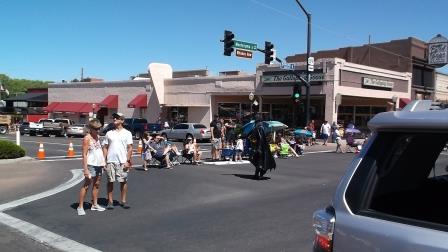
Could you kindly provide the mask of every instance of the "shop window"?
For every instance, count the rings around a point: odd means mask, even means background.
[[[292,119],[293,111],[292,104],[272,104],[272,120],[274,120],[282,122],[287,125],[293,125],[293,117]]]
[[[356,114],[370,114],[370,108],[372,107],[368,106],[356,106]]]
[[[372,107],[372,114],[375,115],[379,113],[386,112],[387,110],[387,108],[385,107]]]
[[[220,117],[227,118],[235,119],[240,117],[240,103],[218,103],[218,114]]]
[[[350,114],[354,112],[354,107],[352,106],[339,106],[338,111],[340,113],[350,113]]]
[[[169,111],[170,119],[171,122],[170,125],[175,125],[179,123],[184,123],[188,122],[188,108],[186,107],[170,107]]]

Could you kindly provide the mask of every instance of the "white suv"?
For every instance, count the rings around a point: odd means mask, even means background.
[[[354,251],[358,252],[375,251],[428,251],[435,252],[448,250],[448,153],[446,148],[448,141],[448,109],[442,104],[436,104],[430,101],[413,101],[401,111],[381,113],[374,117],[368,124],[373,133],[366,146],[353,160],[338,186],[331,205],[325,209],[316,211],[313,217],[313,224],[315,231],[314,251]]]

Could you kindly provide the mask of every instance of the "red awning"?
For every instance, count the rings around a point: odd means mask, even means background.
[[[132,100],[128,103],[128,108],[147,108],[147,95],[145,94],[142,94],[138,95]]]
[[[101,108],[97,105],[92,105],[95,103],[79,102],[53,102],[57,105],[53,105],[50,110],[47,111],[52,112],[63,112],[82,113],[97,112]],[[49,104],[51,105],[54,103]],[[47,108],[50,107],[49,105]]]
[[[399,108],[403,108],[412,101],[410,100],[412,99],[404,98],[400,98],[399,101]]]
[[[108,95],[103,101],[99,103],[100,107],[102,107],[110,109],[118,109],[118,95]]]
[[[53,112],[53,109],[60,103],[58,102],[53,102],[49,104],[45,107],[43,109],[44,112]]]

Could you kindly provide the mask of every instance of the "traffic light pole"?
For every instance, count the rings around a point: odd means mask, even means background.
[[[310,58],[311,42],[311,14],[307,12],[300,2],[298,1],[300,0],[296,0],[297,3],[302,10],[305,14],[307,18],[307,24],[308,22],[307,31],[307,72],[306,99],[305,112],[306,110],[305,126],[310,120],[310,86],[309,84],[311,80],[310,75],[309,67],[309,63],[308,59]]]

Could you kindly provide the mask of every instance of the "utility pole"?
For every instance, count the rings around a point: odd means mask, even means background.
[[[306,115],[305,120],[305,126],[310,120],[310,82],[311,80],[310,75],[309,62],[311,46],[311,14],[307,12],[300,2],[298,1],[300,0],[296,0],[297,3],[302,10],[305,14],[307,18],[307,25],[308,23],[307,30],[307,77],[306,94],[306,98],[305,111]]]

